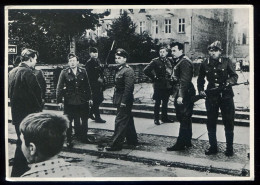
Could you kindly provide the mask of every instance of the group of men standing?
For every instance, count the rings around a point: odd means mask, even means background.
[[[177,42],[170,45],[171,57],[167,57],[168,53],[168,47],[161,47],[159,53],[159,57],[152,60],[143,71],[153,81],[154,87],[153,99],[155,100],[154,115],[154,123],[160,126],[159,116],[160,106],[162,101],[162,114],[161,121],[165,123],[172,122],[167,113],[169,97],[173,96],[177,119],[180,123],[179,135],[175,144],[166,150],[173,151],[183,150],[192,146],[191,140],[192,138],[192,117],[194,102],[192,99],[196,94],[195,89],[192,83],[193,71],[193,65],[190,59],[184,55],[184,45]],[[57,94],[57,102],[61,107],[64,106],[64,113],[68,116],[70,123],[69,129],[67,131],[67,146],[72,148],[72,123],[74,120],[74,128],[75,136],[83,142],[88,143],[92,143],[94,139],[88,136],[88,118],[95,120],[98,124],[107,122],[100,117],[99,107],[103,100],[104,66],[102,66],[98,57],[98,52],[97,48],[89,48],[90,59],[86,63],[85,67],[79,67],[79,58],[71,52],[68,56],[68,68],[62,70],[58,82],[56,94]],[[232,85],[236,83],[238,77],[230,60],[221,56],[222,49],[219,40],[208,46],[209,58],[202,62],[197,83],[198,89],[200,95],[206,97],[206,104],[208,120],[207,125],[210,147],[205,153],[207,155],[218,153],[216,133],[216,125],[219,107],[221,111],[226,134],[227,148],[225,153],[228,157],[233,155],[234,107]],[[21,54],[21,63],[9,73],[9,94],[12,112],[12,118],[16,131],[18,139],[13,168],[11,176],[18,177],[28,170],[28,166],[21,150],[20,133],[19,126],[22,120],[29,114],[42,111],[44,95],[43,87],[39,84],[39,80],[32,69],[35,65],[39,56],[38,52],[30,49],[24,49]],[[117,151],[122,149],[125,139],[128,146],[136,146],[138,141],[132,114],[133,96],[135,77],[133,69],[127,65],[128,54],[124,49],[118,48],[115,54],[116,69],[115,80],[115,89],[113,98],[113,102],[117,109],[117,113],[115,121],[115,130],[110,143],[106,150],[109,151]],[[204,90],[205,76],[208,82],[207,90]]]
[[[154,122],[156,125],[160,125],[159,116],[160,105],[162,101],[162,112],[161,121],[165,123],[172,122],[167,115],[167,107],[170,95],[172,95],[174,99],[174,104],[176,112],[176,117],[180,124],[179,135],[176,143],[172,146],[167,148],[168,151],[176,151],[183,150],[192,146],[191,140],[192,138],[192,117],[194,102],[194,97],[196,92],[192,82],[193,72],[193,65],[190,59],[184,55],[184,45],[177,42],[170,45],[171,57],[167,57],[168,53],[168,47],[161,47],[159,53],[159,57],[152,60],[144,70],[144,72],[153,82],[154,91],[153,98],[155,100],[154,113]],[[206,155],[216,154],[218,151],[216,133],[216,128],[219,109],[221,110],[222,118],[225,130],[226,142],[227,146],[226,147],[225,156],[233,156],[234,120],[235,110],[234,106],[232,85],[237,83],[238,76],[231,61],[227,58],[221,57],[222,49],[220,41],[215,41],[208,47],[209,57],[205,60],[201,64],[197,81],[197,88],[201,97],[205,97],[206,101],[207,117],[207,127],[210,147],[205,152]],[[206,77],[208,84],[206,91],[204,87]]]

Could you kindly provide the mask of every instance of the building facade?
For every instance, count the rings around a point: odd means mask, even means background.
[[[107,31],[115,19],[118,18],[126,11],[136,26],[136,32],[140,34],[147,33],[154,39],[161,43],[169,44],[170,42],[177,41],[183,43],[185,46],[185,54],[194,59],[200,57],[205,57],[207,54],[207,46],[216,40],[221,40],[224,49],[224,53],[226,56],[233,57],[234,43],[233,29],[234,31],[233,11],[230,9],[99,9],[94,11],[98,14],[107,10],[110,14],[100,20],[101,26],[96,28],[96,30],[87,30],[87,37],[93,39],[100,37],[107,36]]]

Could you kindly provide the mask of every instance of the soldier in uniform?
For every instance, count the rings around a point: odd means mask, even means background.
[[[216,154],[218,151],[217,144],[216,131],[216,127],[219,109],[221,109],[222,118],[225,129],[226,143],[226,147],[225,156],[231,156],[233,155],[234,119],[235,111],[233,98],[234,94],[231,85],[237,83],[238,76],[235,71],[231,61],[227,58],[221,56],[222,49],[220,41],[216,41],[208,47],[210,57],[203,62],[200,67],[199,75],[197,81],[198,90],[201,96],[206,96],[206,105],[208,121],[207,122],[207,127],[210,146],[208,150],[205,151],[205,154],[208,155]],[[206,76],[208,83],[207,90],[214,88],[217,90],[208,91],[207,95],[204,90],[205,78]]]
[[[192,124],[191,115],[192,117],[194,103],[191,101],[191,97],[195,95],[195,89],[192,83],[193,71],[193,65],[190,59],[186,56],[185,56],[183,52],[184,48],[183,44],[177,42],[171,44],[172,57],[174,64],[174,68],[172,78],[174,81],[173,95],[174,99],[174,103],[176,111],[176,115],[177,119],[180,123],[179,135],[175,144],[171,147],[166,148],[169,151],[176,151],[183,150],[187,147],[192,147],[191,141],[192,137]]]
[[[115,90],[113,98],[113,103],[117,108],[117,113],[115,121],[115,129],[110,146],[105,148],[108,151],[116,151],[121,150],[125,138],[126,138],[127,144],[133,146],[137,145],[137,136],[136,132],[133,118],[132,113],[132,107],[134,98],[133,96],[135,76],[133,69],[126,64],[127,59],[129,54],[123,49],[117,49],[115,56],[115,60],[118,65],[116,72],[115,81]]]
[[[97,48],[93,47],[89,48],[90,59],[86,62],[85,66],[89,77],[89,80],[91,88],[93,95],[93,105],[90,110],[90,114],[89,117],[94,120],[98,123],[105,123],[106,121],[102,119],[101,120],[99,109],[100,104],[101,104],[104,99],[103,92],[103,87],[104,79],[103,70],[104,70],[98,57],[98,52]],[[95,114],[95,118],[94,116]]]
[[[20,124],[25,117],[30,114],[42,111],[42,100],[41,89],[39,84],[32,70],[36,64],[39,56],[38,52],[34,50],[30,49],[24,49],[21,53],[19,65],[13,69],[9,72],[8,81],[8,91],[11,105],[12,123],[15,127],[16,132],[18,140],[17,140],[13,166],[11,174],[12,177],[18,177],[22,175],[26,171],[29,169],[26,159],[23,154],[21,148],[21,143],[20,132],[19,128]]]
[[[67,131],[67,147],[73,147],[72,140],[72,122],[74,119],[74,127],[75,135],[82,141],[88,143],[92,142],[87,135],[88,131],[88,122],[89,104],[92,104],[91,95],[91,91],[88,77],[87,73],[85,69],[78,66],[79,63],[78,58],[75,54],[71,53],[68,56],[68,63],[69,67],[61,71],[59,78],[56,92],[57,98],[57,102],[62,108],[62,103],[64,103],[64,113],[68,116],[70,123],[69,128]],[[81,118],[82,124],[79,123]],[[64,102],[62,101],[64,96]]]
[[[173,67],[171,62],[167,57],[168,52],[166,47],[161,47],[159,51],[159,53],[160,57],[153,59],[144,69],[144,74],[148,76],[153,82],[154,92],[153,96],[153,100],[155,100],[154,113],[154,122],[156,125],[160,125],[159,119],[159,115],[161,102],[162,100],[162,116],[161,118],[162,122],[166,123],[173,122],[173,121],[169,119],[167,114],[168,104],[169,99],[172,89],[171,79],[172,71]]]

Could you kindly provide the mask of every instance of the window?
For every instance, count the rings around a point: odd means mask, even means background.
[[[153,30],[153,33],[156,34],[158,34],[158,20],[154,20],[152,24],[153,29],[152,27]]]
[[[146,13],[145,9],[141,9],[140,8],[139,13]]]
[[[171,33],[171,19],[166,19],[165,22],[165,33]]]
[[[111,25],[109,24],[107,24],[106,27],[107,30],[111,29]]]
[[[178,30],[179,33],[185,33],[185,19],[183,18],[181,19],[179,19]]]
[[[140,34],[142,34],[146,29],[146,22],[145,21],[141,21],[139,26],[140,28]]]

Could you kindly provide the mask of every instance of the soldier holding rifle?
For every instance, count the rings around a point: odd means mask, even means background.
[[[216,127],[219,109],[220,108],[225,129],[226,143],[226,147],[225,156],[233,156],[234,120],[235,110],[233,98],[234,94],[231,86],[237,83],[238,76],[236,73],[231,61],[227,58],[222,57],[221,54],[223,50],[220,41],[216,41],[208,47],[209,55],[210,57],[203,62],[200,67],[199,75],[197,81],[198,90],[200,95],[206,97],[206,105],[208,121],[207,122],[207,126],[210,148],[204,152],[207,155],[217,154],[218,151],[216,133]],[[208,83],[207,90],[206,94],[204,90],[205,78],[206,76]],[[210,90],[214,88],[216,90]]]

